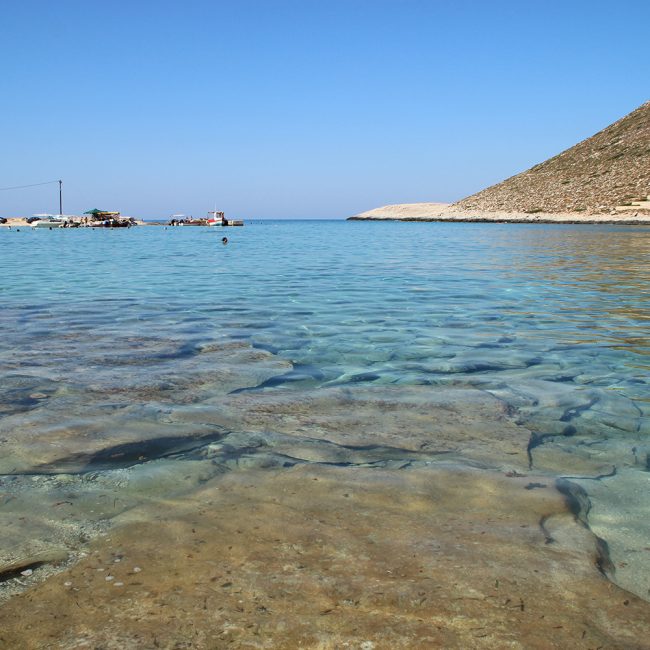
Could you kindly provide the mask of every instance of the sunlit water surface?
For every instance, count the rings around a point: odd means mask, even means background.
[[[437,460],[426,444],[406,445],[408,437],[450,439],[453,461],[507,471],[530,471],[568,480],[585,490],[591,502],[589,526],[608,542],[615,561],[635,569],[618,571],[618,580],[647,599],[649,519],[650,340],[650,229],[628,227],[296,221],[255,222],[233,229],[139,227],[127,230],[0,230],[1,287],[0,423],[1,547],[54,538],[69,549],[92,537],[115,514],[143,501],[194,487],[217,473],[252,466],[276,467],[302,461],[392,466]],[[521,430],[521,457],[507,450],[497,435],[487,448],[470,442],[454,446],[455,429],[427,415],[430,400],[447,400],[471,421],[478,437],[506,417]],[[331,440],[340,434],[365,443],[332,448]],[[76,507],[58,520],[51,515],[74,501]],[[16,514],[29,507],[31,521],[18,523]],[[366,445],[375,433],[382,444]]]

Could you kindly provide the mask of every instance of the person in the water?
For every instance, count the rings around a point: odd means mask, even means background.
[[[222,238],[222,242],[225,246],[228,242],[228,238],[227,237],[224,237]]]

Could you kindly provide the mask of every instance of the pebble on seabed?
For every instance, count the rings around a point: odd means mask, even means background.
[[[33,570],[31,569],[27,569],[20,572],[21,575],[27,577],[32,575],[33,574]]]

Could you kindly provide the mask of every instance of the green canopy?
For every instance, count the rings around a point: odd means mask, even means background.
[[[85,214],[90,214],[94,215],[99,214],[103,214],[107,211],[96,209],[96,208],[83,213]]]

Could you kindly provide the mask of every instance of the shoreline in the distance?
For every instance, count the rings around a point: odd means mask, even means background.
[[[0,228],[30,228],[33,226],[27,221],[27,217],[6,217],[6,223],[0,223]],[[143,226],[150,225],[154,224],[151,222],[144,221],[140,219],[133,219],[133,225]],[[80,217],[73,217],[75,221],[79,222]]]
[[[650,211],[621,211],[593,214],[576,212],[554,213],[541,212],[531,213],[497,211],[465,210],[448,203],[413,203],[388,205],[377,208],[349,217],[348,221],[381,221],[385,220],[398,221],[447,222],[539,223],[554,224],[593,224],[616,225],[650,225]]]

